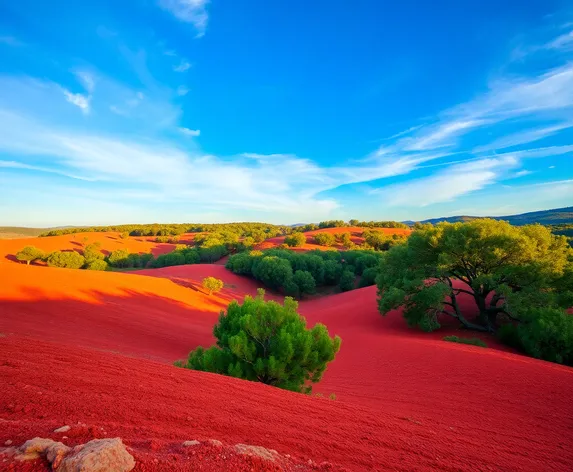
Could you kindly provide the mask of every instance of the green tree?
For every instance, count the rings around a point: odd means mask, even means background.
[[[83,252],[84,259],[85,257],[86,266],[97,260],[102,260],[106,257],[100,250],[101,243],[97,242],[86,245]],[[100,270],[102,269],[97,269]]]
[[[293,271],[291,265],[288,260],[280,258],[276,256],[266,256],[257,259],[253,265],[253,276],[257,279],[261,281],[267,286],[274,289],[279,289],[284,286],[286,282],[292,279],[293,275]]]
[[[355,276],[354,272],[346,268],[342,273],[339,283],[339,287],[342,292],[352,290],[355,288]]]
[[[284,241],[288,246],[293,247],[303,247],[306,242],[306,237],[303,233],[297,232],[294,233],[286,237]]]
[[[120,233],[120,238],[123,239],[127,239],[129,236],[129,232],[125,231],[125,232]]]
[[[43,251],[33,246],[26,246],[20,251],[16,253],[16,258],[20,261],[25,261],[28,265],[33,262],[39,259],[43,259],[44,255]]]
[[[351,233],[347,232],[337,235],[338,242],[339,241],[341,245],[342,244],[344,248],[349,249],[353,248],[355,245],[351,238]]]
[[[77,252],[73,251],[55,251],[50,253],[46,260],[48,266],[53,267],[65,268],[80,269],[85,263],[85,258]]]
[[[293,276],[293,281],[297,286],[300,294],[312,294],[316,293],[316,282],[312,274],[308,271],[300,270],[296,270]]]
[[[212,293],[216,293],[220,291],[224,286],[224,282],[221,280],[211,276],[207,277],[202,280],[202,286],[209,291],[209,295],[212,295]]]
[[[263,289],[259,289],[257,298],[246,296],[242,305],[235,301],[231,302],[226,313],[222,312],[213,331],[218,343],[206,350],[199,347],[190,353],[186,363],[181,365],[186,368],[217,373],[254,381],[293,391],[311,393],[312,385],[320,380],[329,362],[333,360],[340,348],[341,341],[339,337],[330,338],[326,326],[317,323],[312,329],[306,329],[306,320],[297,313],[298,304],[290,297],[285,298],[283,305],[273,301],[265,302]]]
[[[317,244],[328,247],[333,246],[336,240],[334,235],[329,233],[318,233],[314,235],[314,238]]]
[[[126,250],[122,249],[117,249],[119,250],[115,250],[108,256],[107,261],[111,266],[121,268],[125,268],[129,267],[130,263],[129,257],[130,253]]]
[[[102,259],[96,259],[89,262],[86,261],[84,268],[87,270],[89,270],[104,271],[108,269],[108,265],[106,261]]]
[[[515,227],[506,222],[487,219],[478,219],[467,223],[441,223],[437,225],[423,225],[409,237],[405,244],[394,247],[383,256],[377,281],[380,313],[385,314],[394,309],[404,305],[403,315],[409,324],[430,331],[440,327],[439,317],[443,315],[455,318],[466,328],[492,332],[497,330],[499,318],[522,323],[526,309],[551,306],[558,304],[558,295],[555,290],[556,284],[565,276],[571,252],[565,238],[553,236],[548,229],[540,225]],[[479,314],[475,320],[468,319],[468,313],[462,313],[458,299],[460,294],[472,297]]]

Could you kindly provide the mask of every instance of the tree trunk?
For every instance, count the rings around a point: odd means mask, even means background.
[[[27,259],[26,264],[29,265],[30,263],[29,259],[28,261]]]

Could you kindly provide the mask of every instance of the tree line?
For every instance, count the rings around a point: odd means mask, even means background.
[[[381,252],[364,250],[346,251],[342,252],[333,250],[326,251],[314,250],[304,253],[299,253],[282,249],[271,249],[264,251],[248,251],[230,256],[225,267],[236,274],[249,276],[259,281],[265,286],[274,290],[281,291],[287,295],[298,298],[316,293],[317,289],[330,286],[337,287],[341,291],[347,291],[356,288],[356,281],[359,276],[358,288],[374,284],[377,272],[376,268],[380,261]]]

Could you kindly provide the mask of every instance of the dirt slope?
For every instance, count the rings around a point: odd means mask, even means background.
[[[155,256],[173,251],[177,245],[166,243],[155,243],[155,237],[129,237],[123,240],[118,232],[94,232],[92,233],[80,233],[67,235],[46,237],[38,237],[0,240],[0,265],[8,261],[18,262],[14,255],[24,247],[29,245],[37,247],[45,252],[49,252],[58,250],[67,251],[73,250],[81,253],[85,244],[100,242],[102,252],[106,254],[118,249],[124,249],[134,253],[153,253]],[[191,243],[196,233],[181,234],[180,244]]]
[[[335,401],[294,394],[251,383],[177,369],[167,365],[197,345],[212,343],[211,331],[219,310],[231,300],[256,291],[256,284],[215,265],[181,266],[128,274],[91,272],[5,264],[0,275],[0,377],[4,392],[0,398],[0,446],[7,438],[17,443],[36,435],[54,437],[50,431],[64,424],[86,423],[68,438],[69,443],[83,442],[103,427],[109,436],[120,435],[134,450],[141,470],[153,470],[154,459],[174,465],[164,470],[194,470],[179,445],[183,440],[215,438],[229,444],[241,442],[269,447],[302,461],[326,461],[354,470],[434,470],[467,471],[480,470],[567,471],[573,463],[573,406],[569,392],[573,391],[573,369],[527,358],[501,350],[489,339],[490,349],[446,343],[440,339],[445,333],[427,335],[406,329],[398,311],[383,319],[377,312],[374,287],[302,302],[299,309],[311,325],[320,320],[343,339],[342,350],[314,391],[338,396]],[[224,280],[227,286],[220,295],[209,297],[196,288],[202,277],[211,274]]]

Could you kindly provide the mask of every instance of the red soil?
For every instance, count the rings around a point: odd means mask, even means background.
[[[293,456],[295,463],[328,461],[351,470],[456,471],[490,470],[569,471],[573,463],[573,406],[570,395],[573,388],[573,369],[498,350],[494,341],[488,339],[489,349],[443,342],[444,332],[430,335],[407,329],[398,311],[381,318],[376,309],[374,287],[299,303],[310,325],[320,321],[343,339],[341,351],[314,391],[338,396],[335,401],[286,392],[258,384],[170,367],[169,363],[186,355],[191,348],[212,343],[211,329],[219,311],[230,300],[256,291],[256,284],[215,265],[181,266],[126,274],[93,272],[4,264],[0,283],[0,372],[2,391],[0,398],[0,445],[10,438],[16,445],[35,436],[62,438],[52,430],[67,423],[73,427],[64,443],[77,445],[98,435],[119,436],[132,448],[140,470],[267,470],[262,466],[234,458],[223,465],[218,457],[191,455],[180,447],[183,440],[216,438],[231,446],[238,442],[264,446]],[[208,297],[197,286],[206,274],[223,279],[227,285],[221,294]],[[19,470],[46,470],[36,463],[33,468]]]
[[[358,245],[365,243],[362,235],[365,230],[369,230],[368,228],[354,227],[338,227],[336,228],[326,228],[303,233],[307,238],[307,242],[302,247],[290,248],[289,249],[300,252],[304,252],[315,249],[321,250],[338,249],[345,249],[340,245],[336,245],[331,248],[315,244],[313,237],[315,234],[324,233],[337,234],[350,233],[352,242]],[[256,249],[262,250],[276,247],[284,243],[285,235],[280,237],[270,238],[256,246]],[[409,235],[412,230],[399,228],[372,228],[371,230],[381,232],[388,235],[398,234],[399,235]]]
[[[100,250],[106,254],[118,249],[125,249],[132,253],[153,253],[155,256],[173,251],[177,244],[155,242],[156,237],[141,237],[131,236],[125,239],[120,238],[120,233],[114,232],[93,232],[91,233],[81,233],[58,236],[15,239],[0,239],[0,264],[9,261],[20,262],[15,259],[15,254],[26,246],[34,246],[46,252],[50,252],[58,250],[65,251],[73,250],[81,253],[85,244],[99,242],[101,245]],[[190,244],[197,233],[181,234],[179,244]],[[84,242],[87,237],[87,243]]]

